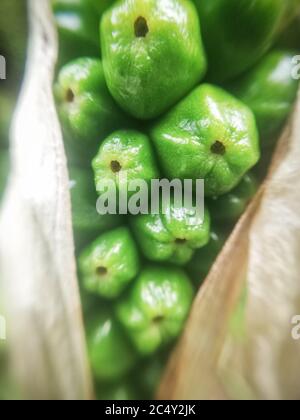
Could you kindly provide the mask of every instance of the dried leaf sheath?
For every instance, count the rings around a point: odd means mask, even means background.
[[[29,0],[29,8],[31,31],[27,69],[21,96],[14,120],[12,135],[12,172],[1,218],[1,236],[0,241],[1,263],[1,275],[7,292],[8,334],[13,356],[13,362],[17,377],[26,398],[77,399],[89,398],[91,394],[91,384],[86,356],[81,309],[76,274],[66,160],[61,132],[56,113],[52,92],[52,84],[57,53],[57,41],[50,9],[50,2],[46,0]]]
[[[276,399],[300,399],[300,340],[292,340],[292,318],[296,315],[300,315],[300,167],[300,97],[299,97],[293,118],[284,133],[276,155],[260,210],[251,231],[251,243],[249,263],[248,289],[249,301],[247,311],[248,340],[246,346],[247,350],[246,355],[250,374],[249,379],[259,398]]]

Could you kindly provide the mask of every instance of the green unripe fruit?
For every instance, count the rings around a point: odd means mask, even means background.
[[[257,124],[261,138],[262,147],[268,146],[277,140],[280,129],[291,111],[296,98],[299,84],[299,75],[298,79],[294,76],[293,71],[296,66],[294,59],[295,53],[286,51],[275,50],[266,55],[258,64],[242,77],[231,84],[228,88],[233,94],[251,108],[256,118]]]
[[[53,10],[55,22],[58,30],[60,51],[59,63],[59,67],[64,64],[79,57],[99,57],[100,53],[100,45],[98,33],[99,21],[100,18],[95,11],[91,3],[87,0],[53,0]]]
[[[204,218],[191,213],[189,209],[184,207],[178,209],[172,202],[165,210],[165,214],[153,215],[154,214],[144,215],[140,215],[131,219],[131,225],[136,238],[141,249],[146,258],[152,261],[163,262],[170,262],[179,265],[184,265],[191,259],[195,250],[206,245],[209,240],[210,224],[210,217],[208,211],[205,210]]]
[[[191,90],[203,78],[206,68],[206,60],[202,44],[199,21],[195,7],[189,0],[123,0],[118,2],[103,15],[101,26],[101,34],[103,63],[107,84],[112,95],[122,108],[135,117],[144,120],[159,116]]]
[[[223,82],[235,78],[253,66],[270,48],[275,41],[286,20],[286,13],[292,11],[287,8],[287,0],[193,0],[199,12],[200,19],[202,24],[202,30],[203,38],[208,57],[209,67],[208,75],[209,79],[215,82]]]
[[[220,195],[229,191],[239,183],[244,174],[258,162],[260,156],[258,136],[255,119],[251,110],[244,104],[222,89],[208,84],[204,84],[197,88],[154,125],[151,130],[151,136],[157,151],[164,173],[168,178],[193,179],[205,179],[205,195],[210,196]]]
[[[113,318],[108,310],[105,310],[94,314],[93,318],[87,321],[87,338],[89,358],[94,376],[97,380],[112,382],[118,381],[123,378],[132,368],[137,359],[137,357],[131,345],[118,322]]]
[[[70,186],[72,205],[72,218],[74,231],[76,240],[76,244],[89,242],[97,238],[102,232],[109,230],[122,224],[122,218],[116,215],[100,215],[97,211],[96,205],[98,196],[95,191],[92,171],[76,167],[70,167]]]
[[[207,203],[214,221],[220,223],[231,223],[236,222],[246,209],[248,204],[255,194],[257,190],[258,186],[257,181],[253,174],[249,173],[244,176],[242,180],[237,187],[230,192],[224,195],[210,199]]]
[[[153,266],[145,269],[137,279],[127,297],[123,298],[116,308],[117,317],[129,334],[136,348],[143,355],[152,354],[171,341],[178,337],[183,327],[191,306],[193,298],[193,288],[188,278],[183,271],[169,267]]]
[[[128,187],[130,182],[144,180],[149,184],[151,180],[159,178],[159,172],[150,140],[148,136],[133,130],[120,130],[110,135],[101,145],[98,153],[94,159],[92,165],[94,170],[96,189],[101,196],[101,190],[103,186],[112,181],[115,185],[118,190],[122,181],[124,188]]]
[[[137,275],[139,271],[140,265],[138,253],[135,243],[127,227],[121,227],[103,234],[82,253],[79,260],[79,266],[82,277],[83,284],[86,290],[108,299],[113,299],[117,298]]]
[[[95,155],[101,143],[109,133],[121,127],[127,128],[131,124],[118,107],[110,95],[108,91],[104,77],[102,65],[100,60],[88,58],[81,58],[68,64],[60,71],[55,88],[58,110],[62,124],[66,146],[72,159],[84,163],[89,166],[91,160]]]

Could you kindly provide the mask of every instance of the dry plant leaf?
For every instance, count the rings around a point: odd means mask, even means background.
[[[12,350],[12,359],[16,377],[25,398],[34,399],[85,399],[91,396],[91,381],[88,367],[80,302],[77,282],[71,221],[71,215],[67,168],[61,132],[56,113],[52,92],[52,84],[57,53],[57,43],[55,27],[52,18],[50,2],[46,0],[30,0],[28,4],[31,30],[27,67],[24,84],[14,120],[12,135],[12,171],[1,217],[1,235],[0,242],[1,276],[6,292],[9,343]]]
[[[160,387],[159,399],[283,399],[300,397],[300,341],[292,340],[292,318],[300,312],[300,214],[299,210],[300,196],[300,97],[293,116],[280,141],[272,163],[268,177],[245,214],[239,222],[213,267],[195,301],[183,335],[171,359]],[[238,340],[233,337],[229,327],[231,318],[235,310],[245,283],[247,287],[248,297],[246,307],[245,338]]]
[[[263,199],[261,208],[255,219],[251,232],[251,244],[249,258],[248,291],[247,322],[247,342],[245,355],[249,369],[246,374],[255,391],[258,398],[271,399],[300,399],[300,340],[292,339],[292,320],[295,315],[300,315],[300,213],[299,209],[300,195],[300,100],[299,97],[294,115],[281,140]]]

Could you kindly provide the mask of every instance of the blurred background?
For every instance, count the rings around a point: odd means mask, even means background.
[[[9,129],[15,105],[23,76],[25,64],[27,36],[27,21],[26,0],[1,0],[0,5],[0,49],[1,63],[5,63],[5,67],[6,79],[0,78],[0,198],[2,202],[9,171]],[[6,340],[0,339],[0,400],[14,399],[17,398],[17,393],[12,384],[9,373],[8,345],[9,335]],[[2,294],[1,291],[1,278],[0,281],[0,321],[2,330],[5,322]],[[5,74],[2,67],[1,75]],[[5,333],[0,331],[0,336]]]

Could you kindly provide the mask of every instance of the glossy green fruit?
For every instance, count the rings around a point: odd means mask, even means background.
[[[224,195],[215,198],[211,198],[207,203],[213,220],[219,223],[231,223],[237,221],[244,212],[246,210],[247,206],[257,191],[258,185],[257,181],[254,175],[248,172],[243,178],[239,185],[234,189],[230,192]]]
[[[195,285],[199,286],[205,279],[212,267],[218,255],[222,249],[226,240],[228,235],[225,230],[219,228],[214,226],[211,230],[210,239],[209,243],[204,247],[196,251],[192,259],[187,266],[187,271],[190,277],[193,281]]]
[[[257,62],[268,50],[272,45],[276,38],[286,18],[287,6],[287,0],[193,0],[198,9],[202,26],[202,30],[203,38],[208,57],[209,67],[209,80],[220,82],[234,78],[241,74]]]
[[[210,231],[210,216],[206,209],[204,219],[196,215],[191,213],[190,209],[185,207],[177,208],[173,202],[166,206],[165,212],[158,215],[152,214],[144,215],[140,215],[131,219],[131,225],[138,243],[145,257],[151,261],[164,262],[170,262],[179,265],[185,265],[192,257],[195,250],[204,246],[208,243]]]
[[[176,338],[180,333],[183,327],[191,306],[193,298],[193,288],[188,278],[183,271],[169,267],[153,266],[145,269],[137,279],[128,295],[121,300],[116,309],[118,319],[127,330],[135,346],[140,353],[145,355],[152,354],[165,345]]]
[[[237,185],[245,173],[255,165],[259,159],[260,154],[257,130],[255,121],[252,111],[244,104],[220,88],[206,84],[197,88],[151,128],[151,135],[165,175],[169,178],[192,179],[205,179],[205,195],[210,196],[220,195],[229,191]]]
[[[131,130],[120,130],[110,135],[102,144],[98,153],[94,159],[92,164],[94,171],[96,188],[100,196],[102,194],[104,185],[112,181],[119,190],[121,183],[126,188],[130,186],[129,183],[136,181],[143,180],[149,183],[153,179],[158,179],[160,174],[157,166],[156,161],[150,140],[147,136],[137,131]]]
[[[82,277],[82,281],[86,290],[108,299],[113,299],[117,298],[138,274],[140,266],[139,258],[137,248],[133,239],[127,227],[121,227],[103,234],[85,250],[84,250],[79,259],[79,266]]]
[[[55,88],[58,109],[64,132],[65,142],[71,158],[90,165],[90,160],[95,156],[100,144],[111,132],[120,127],[129,127],[129,121],[119,109],[110,95],[107,89],[104,77],[102,65],[100,60],[89,58],[81,58],[68,64],[60,71]]]
[[[94,376],[97,380],[110,382],[119,381],[131,370],[137,360],[137,357],[131,345],[118,322],[112,317],[109,310],[104,309],[95,313],[93,317],[87,321],[87,339],[89,358]]]
[[[297,95],[299,81],[293,78],[293,68],[296,66],[293,60],[295,54],[291,52],[285,51],[274,50],[267,55],[251,70],[235,82],[231,84],[228,89],[253,110],[257,123],[261,138],[262,146],[267,146],[277,140],[279,131],[291,111]]]
[[[144,120],[159,116],[191,90],[203,78],[206,68],[206,60],[202,44],[199,21],[194,5],[189,0],[122,0],[118,2],[103,15],[101,26],[101,35],[104,71],[109,89],[113,96],[123,109],[135,117]]]
[[[123,220],[120,216],[114,215],[100,215],[97,211],[96,207],[97,199],[98,198],[94,187],[92,170],[88,170],[76,167],[71,167],[69,172],[70,174],[70,185],[72,204],[72,213],[73,227],[77,244],[92,241],[98,237],[103,232],[116,227],[122,224]]]
[[[79,57],[99,57],[100,53],[100,47],[98,31],[100,17],[96,12],[89,0],[53,0],[53,8],[54,16],[58,31],[59,37],[60,54],[59,63],[59,67],[64,64]]]

